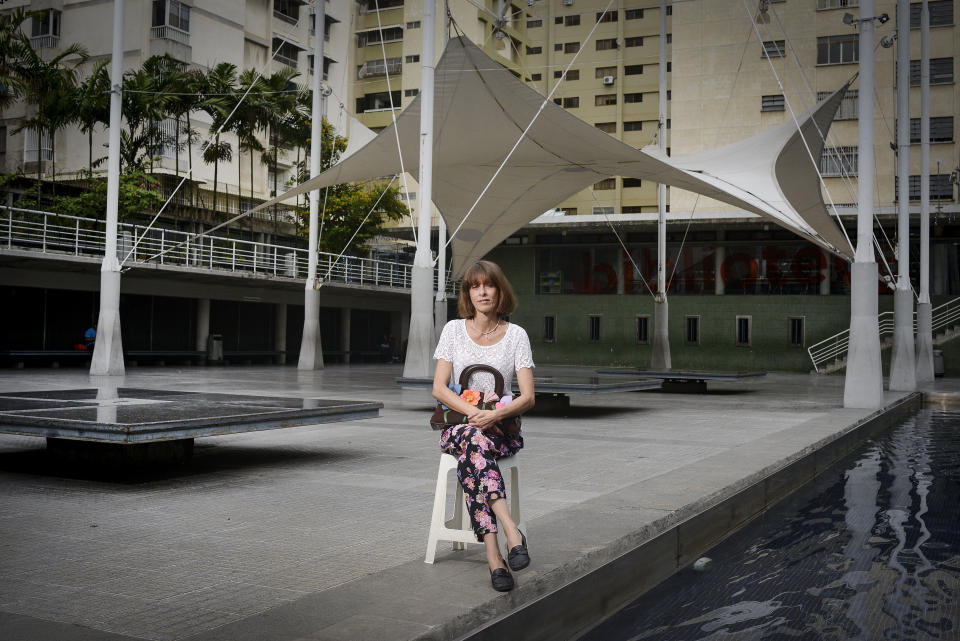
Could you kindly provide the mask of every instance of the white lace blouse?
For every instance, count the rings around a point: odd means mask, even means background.
[[[467,333],[465,319],[456,319],[448,322],[443,329],[433,358],[445,360],[453,364],[452,382],[459,382],[460,374],[466,366],[474,364],[485,364],[496,368],[502,373],[504,381],[504,395],[511,395],[514,372],[522,368],[534,368],[532,352],[528,336],[524,329],[513,323],[508,324],[503,338],[493,345],[483,346],[476,344]],[[493,375],[481,372],[474,375],[470,383],[470,388],[484,390],[494,390]]]

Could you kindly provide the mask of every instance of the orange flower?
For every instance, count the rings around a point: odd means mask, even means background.
[[[471,405],[476,406],[480,400],[481,396],[479,391],[468,389],[461,392],[460,398],[462,399]]]

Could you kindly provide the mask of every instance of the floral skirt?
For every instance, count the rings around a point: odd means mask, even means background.
[[[439,444],[442,451],[458,459],[458,478],[464,492],[467,512],[478,541],[482,542],[484,534],[498,532],[496,518],[489,506],[490,502],[501,498],[506,499],[504,482],[496,459],[513,455],[523,447],[522,434],[512,438],[485,433],[476,426],[463,424],[443,430]]]

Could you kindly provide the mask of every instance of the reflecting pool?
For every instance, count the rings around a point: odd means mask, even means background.
[[[885,435],[873,440],[754,522],[704,555],[711,560],[704,571],[687,567],[582,637],[581,641],[765,639],[776,640],[960,640],[960,412],[925,408]]]

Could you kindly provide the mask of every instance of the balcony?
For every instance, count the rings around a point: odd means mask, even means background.
[[[160,40],[169,40],[185,46],[190,46],[190,33],[169,25],[162,25],[151,27],[151,39]]]
[[[273,16],[278,19],[282,21],[292,25],[296,25],[299,19],[297,16],[293,16],[285,13],[274,8],[273,12]]]
[[[59,48],[60,37],[56,35],[41,35],[39,36],[35,36],[30,38],[31,47],[35,50],[51,49],[55,49]]]

